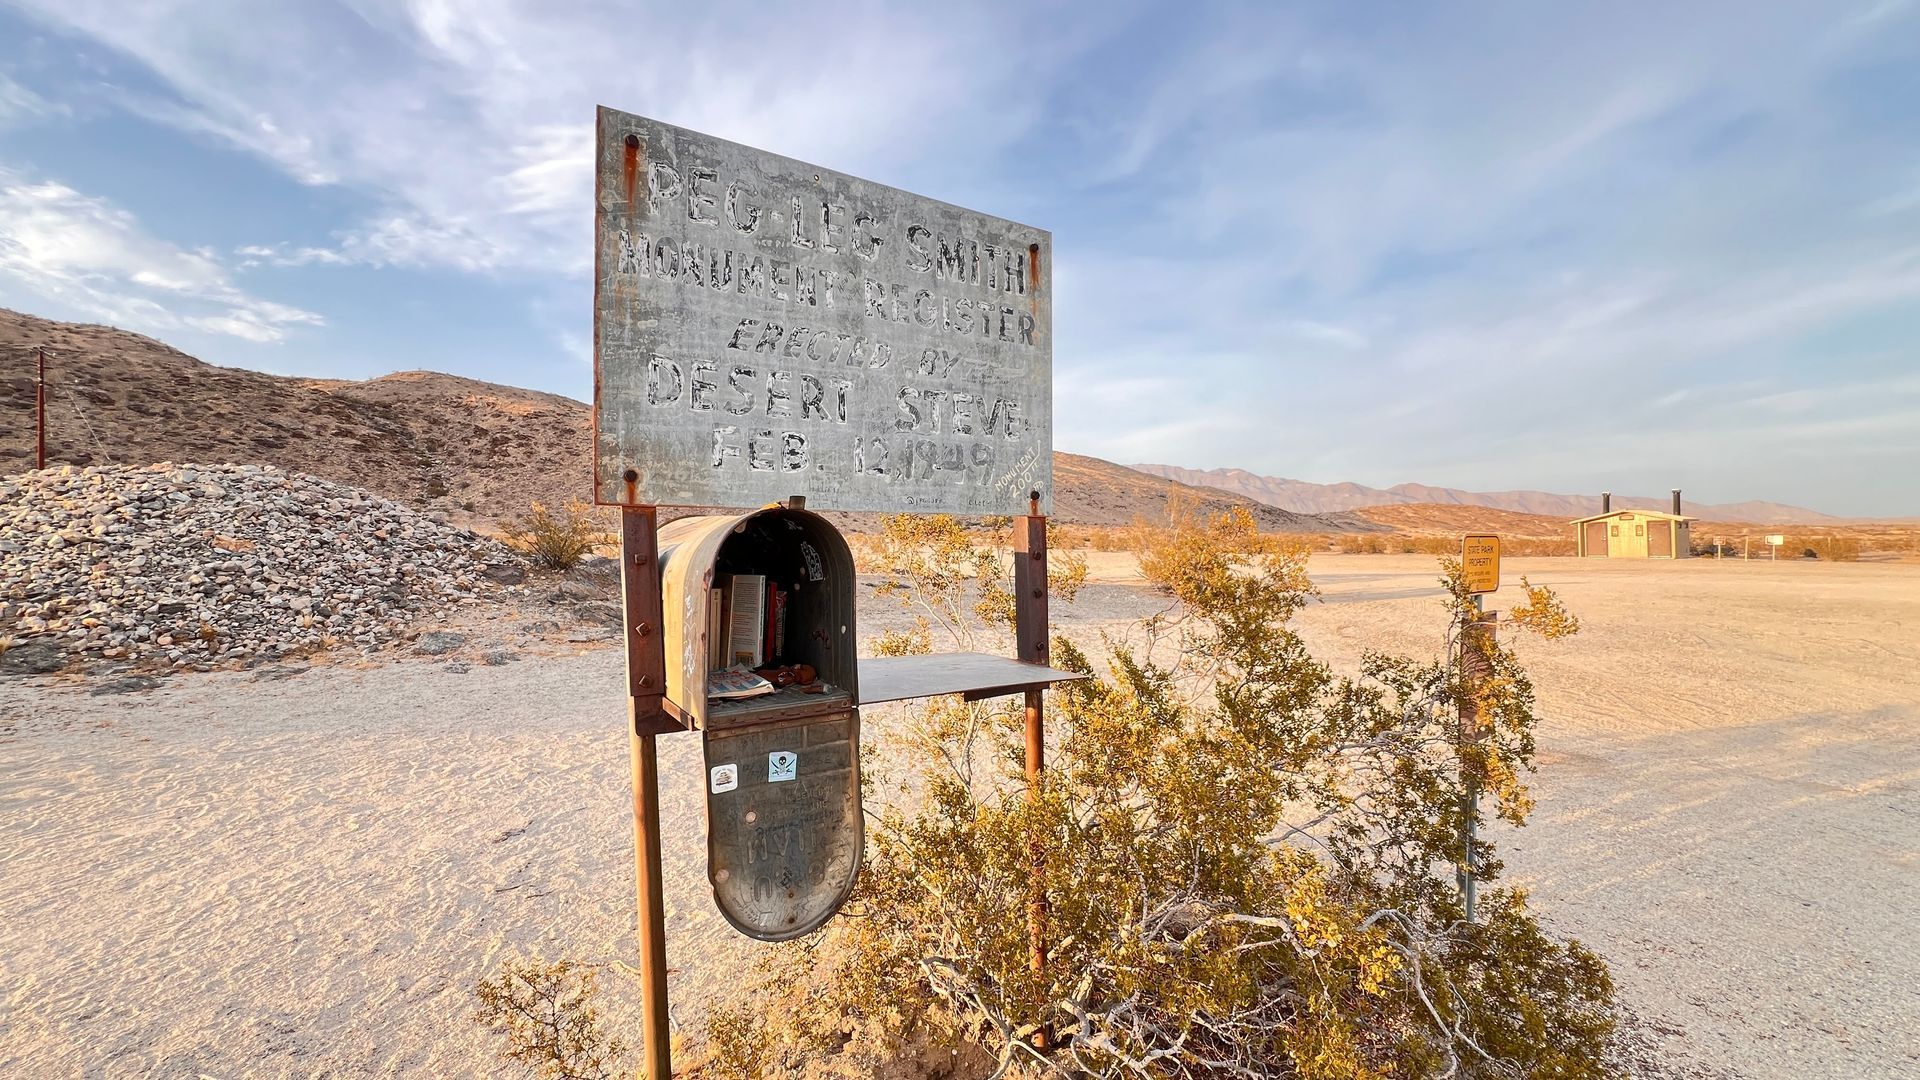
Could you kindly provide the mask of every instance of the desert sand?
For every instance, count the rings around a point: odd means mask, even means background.
[[[490,1036],[470,1023],[473,983],[516,952],[600,965],[611,1021],[635,1035],[630,813],[618,653],[594,647],[493,668],[416,659],[380,667],[193,675],[141,694],[94,696],[85,683],[0,682],[0,1075],[116,1077],[507,1075]],[[1768,1077],[1879,1077],[1920,1073],[1920,951],[1911,932],[1920,826],[1920,569],[1892,564],[1616,563],[1510,559],[1506,574],[1556,586],[1587,626],[1577,639],[1523,646],[1534,665],[1545,719],[1532,827],[1496,830],[1513,881],[1529,885],[1553,928],[1588,941],[1612,961],[1623,1000],[1688,1073]],[[673,996],[683,1025],[735,983],[760,949],[724,926],[705,891],[696,736],[661,739]],[[1326,598],[1300,617],[1312,645],[1349,670],[1365,647],[1432,653],[1442,618],[1431,558],[1317,555],[1312,566]],[[1078,638],[1123,625],[1160,604],[1135,584],[1125,556],[1097,556],[1095,584],[1056,616]],[[883,741],[898,712],[870,711],[867,742]],[[883,626],[882,608],[863,598],[863,632]]]

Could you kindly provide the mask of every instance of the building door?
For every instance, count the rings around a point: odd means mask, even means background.
[[[1586,523],[1586,542],[1585,549],[1587,557],[1605,557],[1609,554],[1606,523],[1602,521],[1594,521]]]
[[[1653,558],[1673,558],[1672,525],[1668,522],[1652,521],[1648,523],[1648,557]]]

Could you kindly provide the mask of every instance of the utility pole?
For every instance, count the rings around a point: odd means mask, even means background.
[[[37,423],[36,428],[37,437],[36,468],[43,471],[46,467],[46,358],[44,346],[36,350],[38,368],[36,390]]]

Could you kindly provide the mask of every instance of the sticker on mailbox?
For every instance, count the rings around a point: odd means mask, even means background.
[[[768,783],[795,780],[797,773],[797,754],[789,751],[776,751],[768,754]]]
[[[738,766],[732,763],[713,766],[710,770],[710,782],[711,792],[716,794],[734,790],[738,787]]]

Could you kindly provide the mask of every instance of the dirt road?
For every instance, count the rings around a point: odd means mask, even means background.
[[[458,672],[438,661],[270,678],[244,673],[181,678],[146,694],[106,695],[18,680],[0,683],[0,994],[0,1075],[215,1077],[497,1074],[491,1039],[470,1023],[472,983],[519,950],[604,965],[612,1021],[631,1027],[631,864],[619,658],[607,650]],[[1613,564],[1521,559],[1507,569],[1558,586],[1587,627],[1572,641],[1529,647],[1546,715],[1534,826],[1500,835],[1512,879],[1529,883],[1554,927],[1587,940],[1612,960],[1624,997],[1648,1023],[1669,1030],[1672,1055],[1750,1077],[1876,1077],[1920,1074],[1920,951],[1910,934],[1920,825],[1920,568],[1867,565]],[[748,963],[754,948],[725,927],[706,896],[694,737],[662,739],[670,942],[678,1011],[688,1017]],[[1408,556],[1316,556],[1314,570],[1327,599],[1301,616],[1305,635],[1337,663],[1350,666],[1364,647],[1431,652],[1441,619],[1431,560]],[[1158,606],[1112,565],[1066,620],[1077,631],[1116,625]],[[869,716],[869,741],[885,735],[891,713]]]

